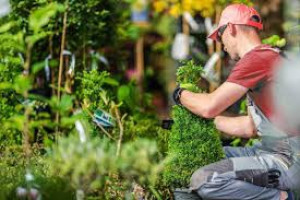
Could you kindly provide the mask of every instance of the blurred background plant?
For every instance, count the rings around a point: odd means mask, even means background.
[[[57,174],[70,182],[73,187],[77,188],[77,192],[82,191],[86,196],[91,195],[103,199],[132,199],[134,195],[133,190],[138,184],[142,189],[143,195],[149,196],[149,188],[154,187],[159,173],[162,169],[163,163],[162,157],[159,156],[157,147],[155,143],[151,141],[143,139],[138,139],[135,141],[124,144],[121,154],[117,156],[117,148],[116,144],[106,139],[101,139],[95,138],[82,142],[76,134],[72,136],[61,140],[54,147],[49,154],[49,168],[53,175]]]
[[[60,4],[56,2],[50,3],[46,1],[11,1],[12,13],[1,20],[0,39],[3,43],[0,50],[0,64],[1,82],[0,86],[1,102],[1,156],[1,183],[5,183],[5,187],[1,187],[1,199],[14,199],[33,191],[36,195],[42,195],[44,199],[51,199],[55,196],[59,199],[70,199],[86,197],[101,197],[107,199],[131,199],[139,193],[132,189],[141,188],[141,195],[146,195],[150,198],[155,192],[156,178],[162,167],[163,153],[159,151],[155,141],[158,135],[159,123],[158,118],[149,112],[151,108],[151,96],[144,95],[143,104],[134,80],[129,82],[122,77],[112,77],[107,70],[117,70],[113,66],[123,59],[121,55],[115,55],[121,59],[112,59],[108,68],[104,55],[99,58],[101,62],[94,62],[89,50],[97,47],[114,48],[119,45],[124,38],[132,38],[132,26],[126,18],[128,12],[118,8],[127,4],[124,2],[120,5],[113,1],[90,1],[86,4],[69,1]],[[76,55],[76,79],[58,74],[58,68],[61,64],[61,42]],[[114,128],[106,128],[94,122],[95,118],[94,113],[99,107],[117,120]],[[62,77],[64,85],[71,78],[72,88],[63,87],[59,90],[63,94],[56,96],[59,89],[57,75]],[[67,34],[63,40],[63,28],[67,26],[71,34]],[[87,141],[81,142],[83,128],[87,128],[85,135]],[[68,19],[66,25],[62,19],[68,13]],[[47,55],[51,55],[50,60],[42,61]],[[68,59],[63,59],[64,65],[68,67]],[[57,113],[59,114],[59,121],[54,120]],[[126,114],[130,114],[130,118],[124,121]],[[104,49],[104,54],[112,49]],[[145,120],[140,124],[137,120]],[[71,70],[65,67],[64,71]],[[146,110],[149,114],[143,115]],[[93,20],[87,20],[90,16]],[[143,137],[148,139],[138,139]]]

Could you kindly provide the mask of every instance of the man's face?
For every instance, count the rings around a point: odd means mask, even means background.
[[[225,51],[230,55],[231,59],[236,60],[236,61],[240,59],[240,58],[237,51],[237,40],[232,33],[233,28],[234,28],[232,24],[229,24],[224,26],[219,29],[219,34],[218,32],[220,43],[221,41],[224,46],[224,51]]]

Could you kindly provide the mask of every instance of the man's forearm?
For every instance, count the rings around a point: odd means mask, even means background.
[[[212,99],[210,96],[210,94],[200,93],[195,93],[184,90],[181,95],[181,99],[180,100],[182,105],[195,114],[205,118],[213,118],[215,114],[213,109],[212,108],[212,103],[213,105]]]
[[[240,85],[228,82],[225,82],[218,88],[213,92],[208,94],[204,93],[196,93],[190,92],[186,90],[182,91],[180,97],[180,103],[189,110],[195,114],[201,116],[205,118],[213,118],[223,112],[227,108],[243,96],[249,89]]]
[[[226,134],[231,136],[235,136],[245,138],[250,138],[256,136],[255,126],[254,125],[252,120],[250,116],[229,117],[224,116],[217,116],[214,121],[217,129]]]

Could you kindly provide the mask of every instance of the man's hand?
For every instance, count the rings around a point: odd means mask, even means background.
[[[281,176],[281,172],[279,170],[275,169],[269,169],[268,171],[264,170],[247,170],[237,171],[236,174],[238,180],[240,180],[248,182],[261,187],[273,188],[277,188],[279,185],[279,177]]]
[[[180,101],[181,94],[183,90],[186,90],[182,88],[181,88],[178,86],[177,86],[174,91],[173,94],[172,98],[173,96],[173,101],[174,101],[176,105],[182,105]]]

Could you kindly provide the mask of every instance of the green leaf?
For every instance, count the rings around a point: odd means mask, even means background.
[[[130,87],[126,85],[122,85],[118,90],[118,100],[120,101],[124,101],[130,97]]]
[[[241,139],[239,138],[237,138],[233,140],[230,144],[235,147],[239,145],[241,143]]]
[[[263,45],[264,44],[268,44],[272,46],[282,47],[286,45],[286,40],[283,38],[279,38],[281,37],[277,35],[273,35],[267,38],[262,40]]]
[[[38,9],[32,12],[29,17],[29,26],[35,33],[39,32],[44,25],[48,24],[49,21],[51,17],[55,16],[55,15],[57,11],[61,11],[63,8],[64,7],[60,4],[55,3],[51,3],[43,7]]]
[[[20,75],[18,76],[17,76],[14,82],[14,89],[20,94],[24,94],[25,91],[29,91],[32,87],[32,82],[30,78],[26,76]]]
[[[194,84],[190,83],[184,83],[180,84],[180,87],[188,90],[191,91],[195,90],[195,86],[196,87]]]
[[[119,84],[120,83],[116,80],[112,78],[108,77],[106,78],[105,78],[103,82],[113,86],[118,86]]]
[[[73,105],[73,97],[69,95],[63,95],[60,101],[59,106],[60,111],[64,112],[65,111],[70,111]]]
[[[35,63],[32,67],[32,73],[35,74],[42,70],[42,68],[43,70],[45,66],[45,62],[37,62],[39,63]]]
[[[141,28],[135,25],[132,25],[128,27],[126,34],[127,37],[130,37],[128,38],[132,40],[136,40],[140,37],[141,33]]]
[[[110,12],[107,10],[102,10],[100,13],[100,15],[105,16],[109,14]]]
[[[16,23],[12,21],[7,23],[6,23],[0,27],[0,33],[3,33],[8,31],[14,26],[15,26]]]
[[[49,60],[49,66],[50,68],[54,68],[59,66],[59,61],[55,59],[53,60]]]
[[[51,33],[49,32],[42,32],[29,36],[27,36],[26,39],[25,39],[28,44],[32,46],[38,41],[44,38]]]
[[[12,86],[14,85],[8,82],[1,82],[0,85],[0,90],[10,89],[15,88]]]
[[[276,46],[279,47],[284,47],[286,44],[286,40],[287,39],[283,38],[281,39],[276,42]]]

